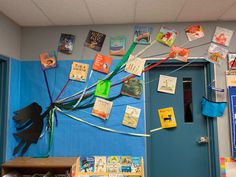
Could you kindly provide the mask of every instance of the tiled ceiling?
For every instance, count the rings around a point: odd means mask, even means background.
[[[236,0],[0,0],[0,11],[17,23],[22,26],[47,26],[70,25],[87,25],[110,24],[147,23],[172,22],[206,21],[219,21],[236,20]]]

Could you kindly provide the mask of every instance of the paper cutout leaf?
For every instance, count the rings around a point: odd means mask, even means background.
[[[98,84],[97,84],[95,92],[95,96],[106,98],[108,98],[110,89],[110,84],[112,83],[108,80],[98,80]]]

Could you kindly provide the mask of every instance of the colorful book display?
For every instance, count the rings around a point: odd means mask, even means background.
[[[141,172],[142,171],[141,158],[142,157],[131,157],[132,161],[131,170],[131,172],[138,173],[136,172]]]
[[[151,28],[146,26],[138,25],[137,24],[134,28],[134,41],[135,43],[147,45],[151,43]]]
[[[142,85],[141,81],[135,78],[132,78],[128,80],[123,83],[121,90],[121,94],[124,95],[136,98],[140,98],[141,97],[142,89]]]
[[[220,27],[216,27],[215,33],[212,41],[218,44],[226,46],[229,46],[229,44],[233,34],[233,31],[225,28]]]
[[[107,117],[109,117],[113,102],[105,100],[106,99],[99,98],[97,97],[95,101],[94,107],[93,107],[92,111],[92,115],[96,116],[105,120],[109,118]]]
[[[175,46],[176,45],[172,45],[170,52],[169,57],[183,62],[187,62],[188,61],[189,51],[188,49]]]
[[[108,74],[106,73],[108,73],[112,62],[112,58],[109,57],[101,54],[97,53],[94,59],[94,63],[93,64],[92,69],[100,72]]]
[[[176,119],[175,121],[175,116],[174,112],[173,107],[167,107],[169,108],[158,109],[159,118],[161,123],[162,128],[172,128],[177,126]]]
[[[125,55],[126,51],[126,37],[124,36],[119,36],[115,37],[111,37],[110,40],[110,55],[118,56],[122,56]]]
[[[89,66],[88,64],[85,64],[77,62],[73,62],[71,66],[71,70],[69,75],[69,79],[78,81],[85,82],[87,77]]]
[[[95,172],[106,172],[106,156],[95,156]]]
[[[141,110],[142,109],[137,108],[127,105],[126,108],[122,124],[129,127],[136,128],[138,123],[139,118]]]
[[[193,41],[200,38],[204,37],[204,34],[203,29],[201,25],[192,25],[188,27],[188,29],[187,27],[185,31],[188,39],[189,41]]]
[[[208,50],[208,60],[213,63],[217,64],[217,63],[219,64],[221,60],[225,59],[228,53],[228,50],[224,48],[213,43],[212,42]]]
[[[80,160],[80,171],[83,172],[94,172],[94,164],[95,160],[94,162],[94,157],[81,157]]]
[[[124,172],[131,172],[131,168],[132,162],[131,156],[121,156],[121,171]]]
[[[158,41],[161,43],[162,43],[170,47],[172,46],[175,40],[177,35],[177,31],[171,28],[164,26],[162,26],[159,33],[157,34],[156,39]]]
[[[84,45],[85,46],[92,49],[96,51],[101,51],[104,41],[106,37],[106,35],[99,32],[94,31],[90,30],[88,34],[85,42]]]
[[[121,157],[119,156],[108,156],[107,159],[107,172],[117,173],[121,172]]]
[[[59,51],[66,54],[72,54],[73,49],[75,41],[75,35],[62,33],[60,39],[59,43],[58,50]]]
[[[235,70],[236,68],[236,53],[229,53],[228,56],[228,66],[229,70]]]
[[[168,76],[164,75],[160,75],[159,80],[158,87],[157,91],[171,94],[175,94],[176,85],[177,81],[177,78],[175,77]]]
[[[108,98],[109,93],[110,89],[110,84],[111,84],[110,80],[98,80],[98,84],[97,84],[95,92],[95,96],[106,98]]]
[[[140,76],[141,76],[143,70],[145,65],[146,60],[144,59],[138,58],[134,58],[134,56],[130,55],[130,56],[127,62],[125,67],[125,71],[130,73],[133,74]]]
[[[57,59],[56,52],[54,51],[48,51],[50,52],[45,52],[40,54],[39,57],[43,70],[49,69],[51,68],[55,68],[57,63]]]

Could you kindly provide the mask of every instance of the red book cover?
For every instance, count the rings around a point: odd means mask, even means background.
[[[94,59],[94,62],[92,68],[92,69],[100,72],[108,74],[106,73],[108,73],[112,62],[112,58],[98,53],[98,55],[97,53]]]

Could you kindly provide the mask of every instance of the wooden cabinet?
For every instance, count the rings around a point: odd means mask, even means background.
[[[64,157],[66,158],[60,157],[38,158],[20,157],[19,157],[3,164],[2,165],[2,175],[4,175],[14,170],[15,170],[22,174],[32,174],[37,173],[44,174],[50,171],[56,174],[64,174],[66,170],[70,170],[72,166],[76,161],[77,158],[75,157]]]

